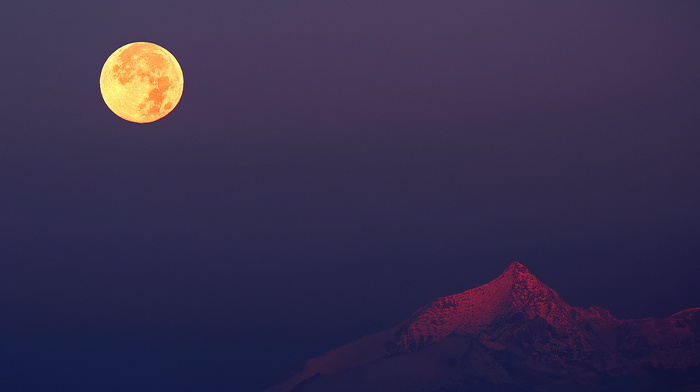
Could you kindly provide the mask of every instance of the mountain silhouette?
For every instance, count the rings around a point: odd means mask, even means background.
[[[267,392],[425,392],[606,391],[700,391],[700,308],[688,309],[665,319],[620,320],[601,307],[585,309],[570,306],[553,290],[541,282],[520,263],[512,263],[501,275],[489,283],[461,293],[439,298],[418,311],[404,323],[390,330],[358,340],[307,362],[300,372]]]

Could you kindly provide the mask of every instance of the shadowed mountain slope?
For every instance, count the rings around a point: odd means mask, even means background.
[[[462,293],[439,298],[417,312],[407,321],[394,329],[361,339],[307,362],[302,371],[269,392],[360,392],[365,391],[402,392],[537,391],[700,391],[700,308],[685,310],[665,319],[619,320],[602,307],[583,309],[570,306],[553,290],[541,282],[521,264],[513,263],[499,277],[488,283]]]

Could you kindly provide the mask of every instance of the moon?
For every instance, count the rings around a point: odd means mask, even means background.
[[[169,114],[175,107],[182,96],[184,81],[181,67],[173,55],[161,46],[147,42],[135,42],[122,46],[110,55],[103,66],[100,78],[100,88],[103,99],[109,108],[118,116],[128,121],[139,123],[149,123],[160,119]]]

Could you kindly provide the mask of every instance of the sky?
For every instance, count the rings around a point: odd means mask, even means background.
[[[700,3],[693,1],[480,2],[476,1],[138,1],[102,2],[6,1],[0,7],[0,389],[10,391],[260,391],[287,378],[303,361],[366,335],[394,327],[434,298],[467,290],[494,279],[512,262],[519,261],[573,306],[603,306],[620,318],[667,317],[680,310],[700,306],[700,23]],[[155,42],[174,54],[183,69],[185,84],[181,102],[169,116],[150,124],[129,123],[112,114],[101,98],[98,81],[102,66],[113,50],[134,41]]]

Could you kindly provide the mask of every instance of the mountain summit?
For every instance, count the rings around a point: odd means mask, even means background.
[[[561,391],[700,391],[700,308],[685,310],[665,319],[620,320],[601,307],[585,309],[570,306],[553,290],[540,281],[522,264],[512,263],[500,276],[488,283],[461,293],[439,298],[418,311],[404,323],[388,331],[364,338],[307,362],[302,371],[269,392],[370,392]]]
[[[412,351],[419,350],[453,334],[479,336],[483,342],[499,348],[506,338],[512,340],[512,333],[530,333],[520,328],[506,330],[494,329],[494,325],[519,324],[519,319],[536,320],[540,324],[553,330],[546,343],[548,352],[555,348],[580,355],[591,350],[591,337],[584,333],[586,325],[613,325],[618,322],[609,312],[601,308],[593,308],[586,310],[572,307],[562,300],[556,292],[538,280],[526,267],[519,263],[512,263],[499,277],[488,283],[465,292],[437,299],[410,319],[408,324],[400,330],[400,335],[397,343],[401,351]]]

